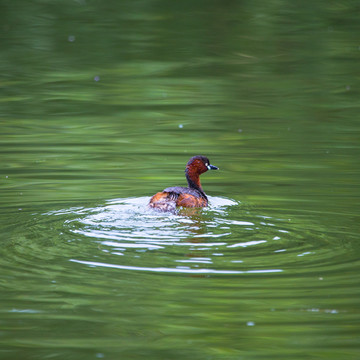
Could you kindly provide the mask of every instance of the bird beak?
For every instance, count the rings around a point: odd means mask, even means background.
[[[208,170],[219,170],[219,168],[213,165],[210,164],[207,166]]]

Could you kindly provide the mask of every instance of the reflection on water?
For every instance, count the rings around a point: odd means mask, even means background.
[[[191,209],[191,214],[186,213],[188,209],[179,209],[177,214],[159,212],[147,207],[149,197],[109,200],[105,205],[91,208],[72,208],[53,211],[43,214],[35,226],[42,228],[48,221],[57,228],[61,228],[61,234],[66,234],[70,238],[74,235],[76,240],[96,244],[98,252],[87,257],[84,252],[68,260],[75,263],[92,266],[109,267],[116,269],[171,273],[208,274],[262,274],[289,271],[288,265],[289,255],[309,259],[302,262],[311,261],[311,255],[319,252],[322,241],[318,234],[319,230],[312,229],[309,223],[306,229],[300,228],[289,219],[274,218],[247,210],[245,206],[233,200],[217,197],[209,197],[211,207],[203,209]],[[230,214],[236,208],[236,218],[232,219]],[[251,260],[256,255],[256,262]],[[286,252],[284,260],[281,255]]]
[[[67,214],[71,216],[75,214],[82,216],[71,220],[66,220],[66,224],[72,232],[91,238],[101,245],[101,250],[106,253],[123,256],[119,264],[100,263],[92,261],[73,259],[71,261],[88,265],[110,267],[129,270],[138,270],[162,272],[229,274],[280,272],[280,269],[266,269],[236,270],[236,266],[228,264],[225,269],[217,268],[217,258],[224,255],[226,248],[251,246],[266,242],[266,240],[245,242],[234,244],[228,244],[227,239],[231,234],[232,225],[245,227],[245,231],[255,230],[255,224],[248,221],[230,221],[223,218],[226,213],[225,207],[239,205],[235,202],[227,199],[209,197],[212,204],[211,209],[192,209],[192,219],[187,215],[174,215],[170,213],[160,214],[155,210],[147,209],[148,198],[142,198],[112,201],[107,206],[91,209],[75,209],[53,212],[47,215]],[[184,259],[173,259],[174,264],[172,268],[158,267],[159,263],[156,251],[163,251],[172,246],[181,246],[183,251],[188,251]],[[141,254],[150,250],[154,252],[147,267]],[[137,258],[139,266],[132,266],[126,265],[126,257]],[[214,258],[204,257],[202,253],[210,256],[209,249],[213,254]],[[210,213],[212,215],[211,219],[206,220]],[[199,268],[199,264],[208,266]],[[280,240],[279,235],[273,238]],[[190,262],[192,266],[184,266]],[[232,260],[233,264],[240,261]],[[134,264],[133,258],[129,262]],[[181,267],[175,263],[182,263]],[[74,222],[76,227],[71,228]],[[195,210],[198,214],[194,214]]]

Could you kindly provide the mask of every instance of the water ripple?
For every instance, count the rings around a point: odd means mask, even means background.
[[[228,199],[217,197],[210,197],[210,207],[203,209],[180,209],[177,214],[161,213],[147,208],[148,197],[109,200],[103,205],[91,207],[71,207],[47,212],[39,215],[34,214],[33,222],[21,226],[27,226],[32,237],[38,241],[38,247],[33,242],[16,254],[16,260],[25,265],[29,260],[24,254],[41,258],[43,253],[43,244],[50,241],[57,246],[47,248],[47,255],[57,256],[59,251],[73,263],[89,266],[104,267],[127,270],[171,273],[216,274],[230,274],[234,275],[288,273],[292,271],[308,273],[322,268],[322,274],[326,273],[326,267],[339,253],[324,250],[322,245],[329,240],[320,232],[318,224],[314,225],[309,222],[304,228],[304,218],[298,223],[287,216],[263,214],[247,205]]]
[[[181,267],[173,268],[153,267],[143,267],[129,266],[114,264],[85,261],[82,261],[74,259],[70,259],[70,261],[94,267],[106,267],[125,270],[145,271],[167,273],[180,273],[203,274],[235,274],[258,273],[269,273],[282,272],[281,269],[254,270],[243,271],[233,270],[226,270],[204,269],[193,269]]]

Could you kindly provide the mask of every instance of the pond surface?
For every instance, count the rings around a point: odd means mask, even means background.
[[[316,3],[209,1],[188,2],[144,1],[71,1],[59,2],[15,0],[1,10],[1,55],[0,210],[0,359],[12,359],[348,359],[360,359],[360,244],[359,229],[360,177],[359,68],[360,46],[357,2],[341,3],[322,1]],[[203,209],[180,209],[175,213],[160,213],[146,207],[151,195],[169,186],[185,185],[184,168],[190,156],[204,154],[221,170],[201,175],[202,184],[211,205]]]

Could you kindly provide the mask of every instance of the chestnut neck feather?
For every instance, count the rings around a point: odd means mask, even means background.
[[[185,171],[186,177],[188,184],[189,188],[195,189],[199,191],[204,194],[203,190],[201,186],[199,175],[197,169],[193,169],[189,167],[187,167]]]

